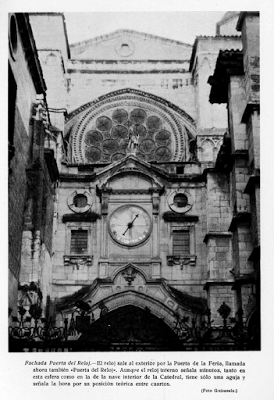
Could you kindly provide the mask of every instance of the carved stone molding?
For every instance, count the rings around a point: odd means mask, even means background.
[[[173,212],[180,214],[184,214],[188,212],[192,208],[194,204],[194,200],[193,197],[190,192],[184,189],[185,188],[180,188],[178,189],[173,191],[169,193],[167,197],[167,201],[170,208]],[[179,195],[184,196],[185,200],[185,204],[180,205],[175,203],[175,197]],[[168,214],[170,215],[166,217],[169,218],[171,214]],[[167,214],[166,212],[165,215]]]
[[[122,273],[122,274],[124,278],[128,283],[128,285],[132,285],[132,282],[135,280],[136,276],[136,271],[134,267],[130,266],[128,266]]]
[[[68,197],[67,202],[68,206],[73,212],[78,213],[85,213],[91,208],[92,204],[92,198],[91,194],[88,190],[82,189],[77,189]],[[77,206],[76,207],[74,199],[79,195],[81,195],[85,196],[86,200],[86,205],[82,207]]]
[[[133,89],[125,89],[116,91],[84,105],[69,115],[66,121],[66,140],[67,134],[72,136],[70,140],[73,155],[70,161],[74,163],[104,162],[107,163],[114,162],[126,155],[125,149],[120,142],[115,144],[117,151],[109,144],[115,142],[114,138],[109,136],[110,130],[103,130],[100,136],[106,140],[96,141],[97,145],[92,147],[89,142],[89,136],[94,136],[96,121],[104,118],[110,121],[112,110],[122,108],[128,111],[133,107],[141,108],[161,119],[164,128],[170,132],[172,141],[166,144],[169,150],[165,149],[165,146],[159,147],[155,154],[156,159],[163,157],[163,153],[170,160],[171,157],[174,161],[184,161],[186,126],[194,138],[196,135],[196,128],[195,121],[187,113],[163,99],[144,92]],[[144,158],[150,161],[155,157],[147,153],[141,154],[137,151],[137,157]],[[103,151],[106,145],[110,153]],[[149,145],[146,139],[143,144]],[[94,129],[90,131],[92,125]],[[157,143],[153,143],[157,148]]]
[[[167,262],[168,266],[180,265],[182,270],[184,265],[196,266],[196,261],[197,257],[196,255],[182,256],[169,255],[168,257],[167,255]]]
[[[93,260],[93,255],[65,255],[64,258],[64,265],[65,267],[72,266],[76,268],[78,270],[81,268],[79,267],[83,267],[87,266],[88,267],[92,266]]]
[[[136,154],[137,157],[149,161],[159,161],[160,154],[165,147],[168,154],[166,161],[170,161],[170,158],[177,160],[183,152],[185,144],[185,138],[181,125],[169,110],[160,106],[162,105],[145,98],[137,99],[136,96],[129,96],[103,102],[97,109],[91,109],[85,114],[81,118],[77,123],[72,139],[72,144],[73,154],[75,161],[87,163],[90,162],[113,162],[125,157],[128,154]],[[161,129],[170,133],[172,139],[170,143],[160,144],[148,133],[145,139],[140,142],[140,150],[143,145],[141,154],[137,149],[139,146],[135,148],[135,151],[128,153],[127,150],[130,145],[129,139],[130,135],[128,127],[126,122],[125,125],[117,125],[111,120],[113,111],[121,108],[126,109],[129,114],[134,108],[145,108],[147,115],[146,123],[138,124],[144,128],[151,117],[161,120]],[[96,144],[96,148],[89,145],[87,150],[86,147],[89,140],[85,134],[93,135],[97,127],[96,123],[103,118],[108,121],[110,126],[118,127],[123,126],[127,133],[123,140],[128,142],[126,149],[119,140],[118,143],[113,137],[109,138],[109,130],[101,132],[102,140]],[[150,152],[146,147],[151,142],[156,149],[154,158],[154,151]],[[87,156],[86,151],[90,154],[96,152],[95,157],[96,161],[91,161],[89,156]],[[175,141],[175,146],[171,145],[172,140]],[[109,149],[104,148],[108,142]],[[160,127],[154,131],[159,133]],[[88,130],[93,125],[92,131]],[[181,147],[181,152],[178,148]]]

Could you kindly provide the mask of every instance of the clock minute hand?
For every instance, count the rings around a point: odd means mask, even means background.
[[[124,236],[127,231],[132,228],[134,222],[138,216],[138,214],[136,214],[136,215],[132,221],[128,223],[128,226],[124,233],[122,235]]]
[[[134,222],[139,215],[140,214],[136,214],[133,220],[130,224],[131,224],[131,228],[132,227]]]

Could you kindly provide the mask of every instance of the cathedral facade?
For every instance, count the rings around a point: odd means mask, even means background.
[[[198,36],[193,45],[131,30],[121,30],[72,45],[68,44],[64,14],[52,13],[15,14],[10,16],[10,71],[9,88],[14,90],[16,100],[9,99],[9,149],[11,154],[9,168],[10,246],[9,289],[12,349],[18,349],[18,333],[28,318],[30,325],[44,315],[47,320],[54,319],[56,327],[63,334],[58,346],[80,351],[109,350],[139,350],[260,349],[260,316],[259,99],[259,14],[255,12],[227,12],[217,25],[215,36]],[[23,334],[24,341],[35,341],[37,347],[43,346],[43,338],[33,332]]]

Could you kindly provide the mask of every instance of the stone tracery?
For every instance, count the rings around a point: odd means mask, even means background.
[[[160,161],[165,162],[171,160],[173,154],[170,128],[167,125],[161,118],[139,107],[129,107],[128,105],[127,110],[124,108],[116,108],[107,114],[98,117],[92,121],[92,129],[87,131],[85,130],[83,134],[83,143],[82,150],[84,157],[84,162],[91,163],[99,163],[114,162],[125,157],[133,136],[136,139],[134,144],[137,149],[136,157],[149,161]]]
[[[139,158],[149,162],[162,162],[185,161],[186,131],[186,125],[195,133],[195,126],[189,126],[189,121],[155,100],[146,96],[127,93],[123,93],[95,103],[88,108],[68,120],[67,129],[70,133],[71,153],[69,162],[76,163],[103,164],[119,161],[129,153],[132,154],[130,143],[130,139],[134,136],[136,140],[134,144],[134,154]]]

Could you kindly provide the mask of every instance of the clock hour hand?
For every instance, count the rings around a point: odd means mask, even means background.
[[[134,223],[134,222],[138,216],[138,214],[136,214],[134,218],[130,223],[129,221],[127,228],[123,234],[122,235],[124,236],[128,230],[132,228]]]

